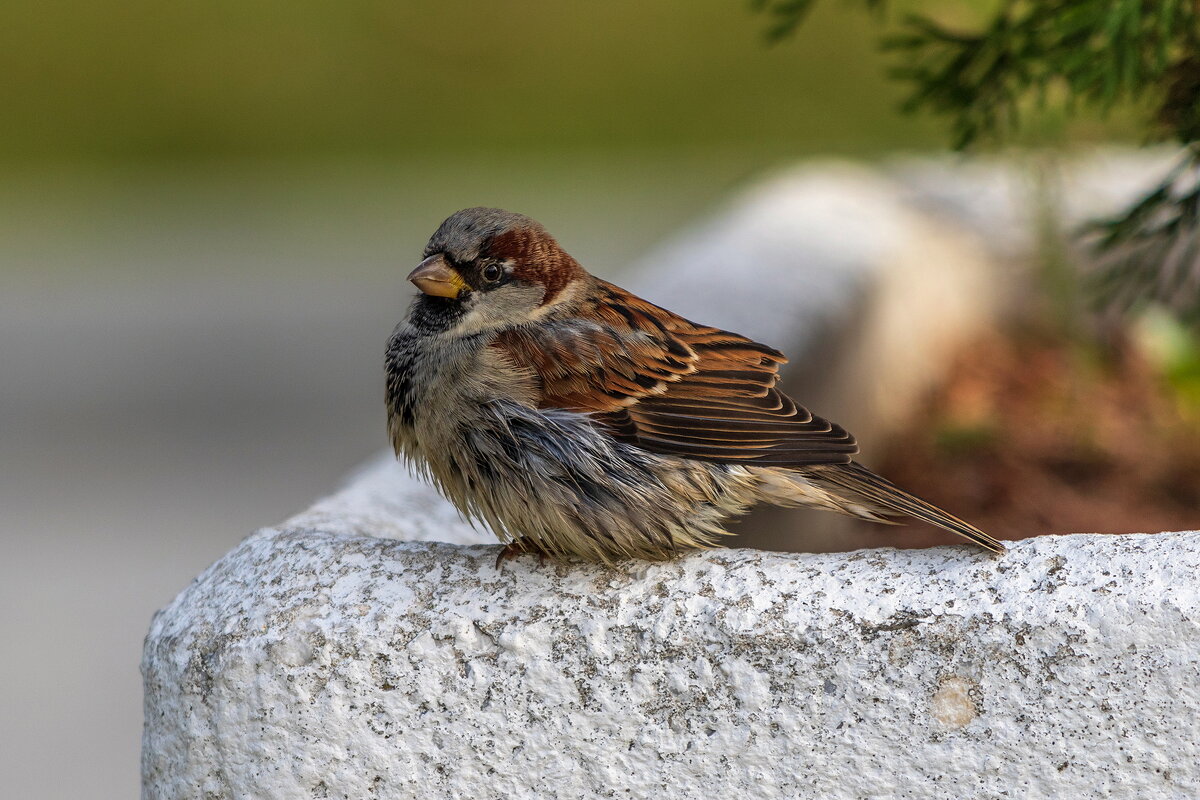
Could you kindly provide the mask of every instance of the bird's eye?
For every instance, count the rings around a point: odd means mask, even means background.
[[[485,266],[482,272],[482,277],[489,283],[497,283],[503,275],[503,270],[500,265],[493,263]]]

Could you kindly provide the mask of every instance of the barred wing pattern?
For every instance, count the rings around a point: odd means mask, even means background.
[[[854,438],[842,428],[812,414],[775,388],[785,357],[776,350],[734,333],[691,322],[601,280],[595,293],[571,318],[503,332],[493,344],[516,366],[533,374],[541,407],[590,413],[620,440],[653,452],[713,462],[789,468],[823,464],[848,464],[857,448]]]

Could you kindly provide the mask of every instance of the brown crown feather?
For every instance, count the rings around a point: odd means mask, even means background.
[[[544,230],[530,226],[516,226],[493,236],[486,249],[486,257],[508,260],[514,265],[512,274],[518,279],[542,285],[545,289],[542,304],[551,303],[571,281],[587,276],[586,272],[576,260],[563,250],[556,240]]]

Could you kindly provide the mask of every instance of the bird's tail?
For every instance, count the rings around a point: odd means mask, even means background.
[[[810,480],[822,484],[844,497],[848,495],[860,500],[874,511],[878,511],[884,514],[902,514],[931,524],[959,535],[995,553],[1005,553],[1005,548],[999,541],[970,524],[927,502],[899,488],[884,478],[855,462],[845,464],[805,468],[802,473]]]

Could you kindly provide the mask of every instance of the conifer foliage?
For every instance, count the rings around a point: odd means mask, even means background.
[[[1200,323],[1200,0],[1002,0],[975,25],[962,27],[926,13],[907,14],[896,31],[881,36],[882,47],[893,54],[892,75],[910,86],[904,110],[933,112],[948,119],[954,146],[962,150],[985,140],[1001,142],[1011,138],[1028,111],[1056,106],[1069,113],[1084,107],[1106,113],[1118,106],[1142,110],[1147,141],[1171,141],[1183,146],[1178,165],[1154,189],[1122,213],[1087,226],[1084,232],[1099,255],[1090,280],[1100,304],[1128,311],[1156,303],[1195,323]],[[753,7],[768,18],[767,37],[774,42],[784,40],[799,28],[815,0],[752,0]],[[861,0],[870,10],[883,11],[886,0]],[[979,16],[978,5],[962,0],[966,15]],[[943,17],[955,4],[937,4]]]

